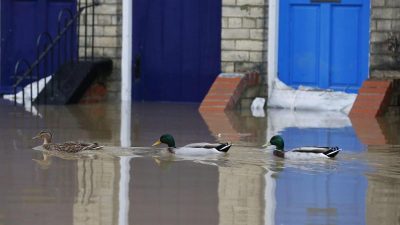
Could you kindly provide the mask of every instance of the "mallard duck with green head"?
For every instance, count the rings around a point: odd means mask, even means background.
[[[52,133],[49,131],[42,131],[34,137],[31,139],[39,139],[43,140],[43,144],[42,145],[43,149],[50,151],[56,151],[63,152],[74,153],[86,150],[97,150],[102,148],[104,146],[100,146],[96,143],[90,143],[74,142],[56,143],[52,143]]]
[[[155,146],[163,143],[167,145],[167,149],[169,153],[180,155],[188,155],[197,156],[215,154],[220,154],[227,153],[230,148],[232,145],[228,143],[194,143],[186,145],[182,147],[177,148],[175,144],[175,141],[172,135],[168,134],[164,134],[151,146]]]
[[[270,140],[269,143],[265,144],[264,147],[271,146],[275,146],[273,153],[276,156],[283,158],[333,158],[342,150],[338,147],[318,147],[320,146],[314,147],[301,147],[293,149],[289,151],[285,151],[284,148],[284,141],[282,137],[278,135],[274,135]]]

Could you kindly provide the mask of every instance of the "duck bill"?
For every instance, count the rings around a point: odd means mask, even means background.
[[[268,147],[272,145],[269,143],[264,144],[262,147]]]
[[[155,146],[161,144],[161,141],[159,140],[155,142],[152,146]]]
[[[41,137],[38,135],[33,137],[32,136],[32,140],[39,139]]]

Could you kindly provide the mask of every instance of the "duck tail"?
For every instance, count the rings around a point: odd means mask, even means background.
[[[324,152],[323,154],[330,158],[333,158],[342,150],[338,147],[331,147],[327,150],[329,151]]]
[[[226,152],[224,153],[228,152],[228,151],[232,145],[232,144],[227,143],[223,143],[223,144],[218,145],[220,146],[215,147],[218,151],[222,152]]]

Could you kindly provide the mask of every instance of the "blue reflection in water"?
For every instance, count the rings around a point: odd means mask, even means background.
[[[320,174],[305,174],[298,171],[294,168],[287,168],[278,175],[276,187],[276,224],[365,224],[365,202],[367,186],[367,179],[361,174],[351,174],[329,173],[324,172]]]
[[[341,128],[311,128],[307,129],[293,128],[287,128],[282,132],[282,136],[285,141],[285,149],[291,149],[296,147],[305,146],[337,146],[343,149],[343,152],[363,152],[366,148],[366,146],[360,142],[355,133],[354,129],[351,127],[345,127]]]
[[[278,173],[276,180],[276,188],[275,193],[276,199],[275,224],[365,224],[366,206],[365,200],[368,183],[364,173],[368,170],[367,165],[356,161],[349,161],[346,156],[349,153],[363,152],[366,148],[358,139],[352,127],[345,127],[343,128],[312,128],[308,129],[290,128],[285,129],[282,133],[285,143],[285,148],[290,149],[295,147],[315,145],[324,146],[340,146],[343,150],[335,161],[329,159],[327,163],[315,163],[308,161],[294,163],[287,160],[284,161],[285,165],[283,170]],[[311,170],[300,169],[301,163]]]

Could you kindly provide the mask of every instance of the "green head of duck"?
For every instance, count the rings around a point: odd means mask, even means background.
[[[169,134],[165,134],[161,136],[159,140],[154,143],[153,146],[158,145],[162,143],[167,144],[169,148],[170,147],[175,148],[176,146],[175,147],[175,142],[173,136]]]
[[[269,144],[272,145],[276,146],[276,150],[278,150],[283,151],[284,149],[284,142],[283,138],[279,135],[276,135],[274,136],[270,139]]]

